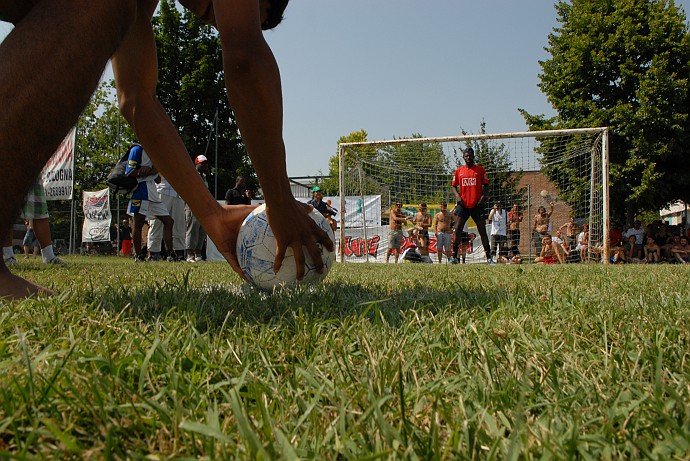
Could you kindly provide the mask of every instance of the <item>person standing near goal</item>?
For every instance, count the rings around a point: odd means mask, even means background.
[[[459,218],[455,230],[453,246],[453,256],[451,260],[454,264],[457,260],[458,247],[461,242],[462,230],[470,217],[475,221],[482,243],[488,264],[493,264],[488,237],[485,225],[485,218],[482,206],[486,201],[486,197],[484,193],[484,186],[488,184],[488,178],[485,170],[482,166],[475,164],[474,150],[469,146],[463,152],[463,158],[465,165],[458,167],[455,171],[452,183],[452,191],[457,199],[457,205],[454,212]]]
[[[388,264],[391,253],[395,255],[395,263],[398,263],[400,252],[400,248],[402,244],[403,238],[402,224],[411,218],[406,217],[402,211],[402,203],[398,200],[395,204],[395,208],[391,210],[390,215],[388,242],[388,248],[385,260]]]
[[[444,199],[440,206],[440,211],[434,216],[433,227],[436,238],[436,245],[438,258],[438,262],[442,263],[444,253],[449,263],[451,258],[451,243],[452,239],[451,234],[451,224],[454,218],[447,209],[447,203]]]

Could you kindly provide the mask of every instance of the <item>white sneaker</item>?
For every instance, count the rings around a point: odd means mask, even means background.
[[[195,261],[196,262],[202,262],[204,261],[202,257],[203,256],[196,256]]]
[[[8,258],[3,259],[6,266],[15,265],[19,264],[18,263],[18,262],[14,256],[12,256]]]
[[[196,258],[193,256],[189,256],[186,258],[186,262],[188,262],[192,263],[196,262]]]

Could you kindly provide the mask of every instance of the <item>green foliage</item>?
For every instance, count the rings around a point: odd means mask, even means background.
[[[689,110],[690,106],[690,37],[684,13],[671,2],[664,0],[575,0],[571,2],[559,1],[556,7],[561,25],[549,35],[548,59],[541,62],[540,87],[559,115],[551,120],[521,111],[531,129],[540,129],[608,126],[612,128],[610,143],[611,206],[614,217],[631,219],[637,210],[655,210],[677,199],[690,200],[690,190],[687,173],[690,166],[688,151],[690,128]],[[572,171],[561,172],[569,179],[555,177],[567,188],[567,181],[576,178]]]
[[[215,140],[214,121],[218,112],[218,170],[211,173],[218,176],[218,195],[222,198],[228,188],[234,187],[236,176],[240,174],[246,177],[248,187],[254,191],[258,190],[258,182],[239,134],[234,115],[228,101],[224,78],[221,45],[217,31],[210,26],[204,24],[187,9],[182,13],[176,8],[173,0],[163,0],[160,5],[160,14],[153,18],[159,59],[159,81],[157,96],[170,116],[192,158],[203,153],[209,158],[211,165],[215,165]],[[209,181],[212,194],[214,190],[214,179]]]
[[[323,180],[322,187],[326,195],[339,195],[339,165],[340,159],[339,152],[337,152],[329,158],[329,177]],[[371,158],[375,153],[375,149],[365,146],[360,147],[351,147],[345,150],[344,154],[345,170],[349,173],[357,164],[357,158]],[[367,142],[367,133],[363,128],[346,136],[341,136],[337,143],[363,142]],[[350,176],[346,174],[346,177]]]
[[[431,195],[424,186],[428,185],[432,178],[447,178],[450,174],[451,168],[440,144],[431,142],[399,143],[392,142],[384,145],[348,146],[345,150],[345,190],[360,190],[364,194],[382,195],[382,203],[390,203],[395,200],[401,200],[407,203],[418,203],[422,201],[437,203],[444,197],[442,190],[435,190]],[[337,154],[329,160],[331,178],[324,183],[337,186],[339,162]],[[362,130],[340,138],[339,143],[358,142],[366,142],[367,132]],[[392,139],[419,139],[425,137],[420,134],[414,134],[409,137]]]

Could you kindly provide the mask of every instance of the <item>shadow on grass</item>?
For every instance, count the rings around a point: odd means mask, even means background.
[[[504,291],[494,289],[490,291],[474,287],[469,288],[458,282],[436,287],[418,284],[400,283],[392,287],[388,281],[367,283],[338,281],[312,286],[302,286],[292,289],[267,293],[256,290],[246,285],[232,285],[208,284],[202,287],[190,285],[187,275],[163,282],[152,282],[149,286],[128,290],[112,287],[92,292],[89,296],[94,304],[108,311],[117,312],[146,321],[154,321],[171,316],[188,316],[195,321],[198,330],[205,331],[238,322],[267,325],[285,325],[293,322],[297,314],[311,321],[336,321],[353,317],[366,317],[375,321],[383,321],[394,327],[400,326],[407,312],[421,309],[434,314],[442,310],[454,309],[490,311],[508,298],[509,294]]]

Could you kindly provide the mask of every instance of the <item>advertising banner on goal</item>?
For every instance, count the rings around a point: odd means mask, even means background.
[[[74,160],[75,148],[76,128],[72,128],[56,151],[46,164],[41,174],[47,200],[72,200],[73,184]]]
[[[99,242],[110,241],[111,212],[109,205],[109,189],[103,189],[103,190],[91,192],[87,191],[83,191],[83,204],[84,220],[82,230],[82,242]]]
[[[346,263],[357,262],[385,263],[389,244],[388,236],[390,230],[388,226],[379,226],[366,228],[366,236],[364,228],[351,228],[345,229],[345,236],[341,245]],[[487,262],[476,227],[466,227],[469,237],[465,247],[467,263]],[[436,237],[432,231],[429,231],[429,255],[434,263],[438,262],[437,254]],[[403,241],[400,247],[400,254],[414,243],[408,232],[410,228],[403,229]],[[338,261],[340,261],[341,248],[340,235],[337,234]],[[395,262],[395,256],[391,255],[389,259],[390,264]]]

